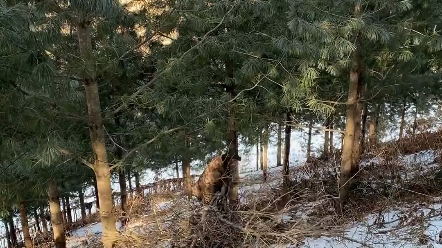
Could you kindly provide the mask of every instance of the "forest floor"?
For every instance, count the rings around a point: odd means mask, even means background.
[[[262,183],[262,172],[254,172],[241,175],[241,186],[240,191],[242,208],[238,211],[227,215],[209,209],[205,218],[197,214],[203,210],[197,202],[190,202],[181,195],[173,195],[153,196],[148,199],[132,199],[129,205],[129,223],[121,232],[121,237],[118,243],[118,247],[182,247],[201,246],[211,247],[215,244],[220,244],[224,247],[331,247],[442,247],[442,199],[440,192],[442,179],[438,172],[440,168],[437,162],[438,153],[432,150],[426,150],[392,159],[388,159],[377,156],[366,157],[361,164],[356,183],[352,185],[352,195],[350,203],[345,212],[340,212],[336,207],[338,165],[333,158],[326,162],[318,160],[291,168],[292,187],[289,196],[284,196],[279,188],[282,183],[281,167],[270,168],[268,182]],[[99,239],[102,230],[101,223],[95,223],[74,231],[68,241],[68,248],[83,247],[99,247]],[[83,241],[88,239],[88,245]]]

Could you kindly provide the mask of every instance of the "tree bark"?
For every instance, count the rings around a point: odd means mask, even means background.
[[[7,211],[9,212],[8,221],[10,233],[11,242],[13,247],[16,247],[18,244],[17,234],[16,231],[13,219],[14,214],[12,209],[11,208]]]
[[[124,168],[122,167],[121,166],[118,170],[118,174],[120,189],[120,194],[121,202],[120,206],[122,211],[122,215],[124,216],[126,215],[127,207],[127,195],[126,176],[124,172]]]
[[[406,100],[404,97],[403,103],[401,107],[401,111],[400,116],[401,114],[401,119],[399,133],[399,140],[403,139],[404,135],[404,131],[406,124],[405,118],[406,112]]]
[[[282,166],[282,161],[281,157],[282,149],[282,125],[281,121],[278,122],[277,133],[277,157],[276,161],[277,165],[275,166]]]
[[[62,209],[63,223],[67,223],[67,213],[66,206],[66,202],[64,197],[61,197],[62,205]]]
[[[95,158],[94,167],[94,171],[96,176],[97,182],[98,195],[100,200],[100,212],[103,229],[102,241],[105,248],[111,248],[115,242],[118,235],[115,223],[115,217],[112,212],[113,207],[111,181],[111,174],[108,162],[105,140],[105,135],[103,127],[103,122],[99,97],[99,93],[98,84],[95,78],[94,67],[94,63],[92,57],[91,25],[89,20],[81,20],[77,26],[77,35],[79,43],[80,54],[83,61],[85,61],[85,69],[82,76],[85,90],[89,121],[89,129],[93,153]]]
[[[71,225],[72,223],[72,214],[71,209],[69,196],[67,196],[65,202],[66,202],[66,206],[67,220],[68,225]]]
[[[264,182],[266,182],[268,177],[268,154],[269,136],[269,129],[268,125],[266,125],[263,135],[263,178]]]
[[[358,93],[356,106],[354,114],[354,138],[352,154],[352,169],[351,174],[352,176],[356,174],[359,170],[360,157],[362,153],[360,145],[361,145],[361,135],[362,129],[361,125],[362,121],[363,102],[363,96],[365,93],[365,89],[364,91],[365,86],[362,80],[360,73],[359,72],[358,81],[358,87],[357,89]]]
[[[126,175],[127,173],[127,178],[128,182],[129,192],[132,198],[132,196],[133,188],[131,179],[132,179],[131,173],[131,169],[129,168],[127,168]]]
[[[81,216],[83,222],[87,217],[85,203],[84,198],[84,194],[83,189],[81,189],[78,191],[80,204]]]
[[[138,196],[143,196],[143,192],[141,188],[140,179],[140,175],[138,171],[137,170],[134,174],[135,179],[135,183],[136,191]]]
[[[31,237],[29,227],[27,214],[26,210],[26,206],[24,202],[21,202],[20,205],[20,214],[22,227],[22,231],[25,245],[26,248],[31,248],[33,247],[33,243]]]
[[[260,155],[259,149],[260,145],[260,140],[258,135],[258,141],[256,147],[256,171],[259,171],[259,167],[260,163],[259,159]]]
[[[175,162],[176,177],[176,178],[180,178],[179,169],[179,163],[178,158]]]
[[[186,193],[189,199],[191,199],[192,195],[192,188],[191,169],[191,163],[190,159],[186,156],[184,156],[182,162],[182,170],[184,181]]]
[[[53,178],[49,181],[48,190],[49,205],[51,216],[51,220],[54,240],[56,248],[65,248],[66,246],[65,232],[64,228],[63,217],[61,211],[58,188],[56,182]]]
[[[331,130],[335,129],[334,128],[334,126],[333,119],[330,124],[330,129],[331,129],[329,134],[330,135],[329,146],[330,153],[334,153],[333,152],[335,148],[334,147],[334,132],[332,131]]]
[[[414,137],[416,134],[417,129],[418,125],[417,122],[418,114],[417,105],[415,104],[414,118],[413,122],[412,131],[412,136]]]
[[[96,207],[98,211],[100,207],[99,195],[98,194],[98,189],[96,177],[94,175],[93,179],[93,183],[94,191],[96,202]]]
[[[311,153],[312,137],[312,131],[313,125],[313,121],[312,118],[309,122],[308,131],[307,150],[307,155],[306,153],[307,161],[309,161],[311,160]],[[325,149],[324,152],[325,154]]]
[[[35,225],[38,232],[42,232],[41,231],[40,223],[38,215],[37,210],[35,207],[33,211],[33,216],[35,220]]]
[[[259,136],[260,144],[259,142],[260,148],[260,170],[263,170],[264,164],[264,154],[263,156],[264,152],[263,146],[264,140],[262,135],[262,131],[260,127],[259,132]]]
[[[373,111],[370,116],[369,123],[369,143],[370,149],[376,146],[376,126],[377,112],[375,111]]]
[[[291,113],[287,112],[286,116],[285,133],[284,151],[283,166],[283,185],[285,189],[288,189],[290,185],[289,174],[289,162],[290,150],[291,130]]]
[[[350,192],[350,183],[352,168],[352,156],[354,144],[354,140],[356,125],[355,115],[357,106],[358,94],[358,90],[360,79],[360,75],[362,67],[361,63],[360,44],[359,38],[356,38],[356,49],[353,53],[352,58],[352,67],[350,71],[349,89],[348,94],[346,117],[346,123],[342,155],[340,172],[339,189],[339,194],[341,206],[345,204],[348,200]],[[355,15],[356,17],[360,15],[360,3],[355,3]],[[357,33],[355,37],[358,37]]]
[[[47,223],[44,209],[42,206],[40,209],[40,219],[42,224],[43,234],[44,239],[48,238],[49,236],[48,224]]]
[[[329,118],[327,118],[324,124],[325,131],[324,132],[324,139],[323,152],[323,156],[321,156],[325,159],[327,159],[329,158],[329,154],[330,138],[330,131],[329,133],[330,126],[330,122]]]
[[[360,153],[359,157],[361,157],[364,153],[366,149],[366,136],[367,126],[368,108],[366,102],[362,102],[363,106],[362,117],[362,122],[361,126],[362,126],[361,134],[360,149]],[[365,97],[364,95],[364,99],[365,101]]]
[[[238,138],[235,114],[235,109],[233,101],[236,97],[236,93],[233,85],[227,88],[226,90],[230,97],[230,101],[228,107],[228,131],[226,139],[228,146],[228,156],[239,157]],[[239,204],[239,192],[238,194],[239,186],[239,175],[238,160],[231,160],[229,163],[229,170],[231,179],[230,182],[228,194],[229,202],[234,210]],[[226,75],[228,79],[234,79],[234,69],[232,61],[226,61]]]

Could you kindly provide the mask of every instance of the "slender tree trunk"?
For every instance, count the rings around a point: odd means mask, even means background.
[[[330,124],[330,133],[329,148],[329,149],[332,154],[335,148],[334,147],[334,133],[335,132],[331,131],[332,130],[334,129],[334,126],[333,119]]]
[[[261,132],[263,131],[260,128],[259,132],[260,138],[259,136],[260,144],[259,142],[260,148],[260,170],[263,170],[264,164],[264,151],[263,146],[264,140]]]
[[[404,135],[404,131],[406,124],[405,118],[406,112],[406,101],[404,98],[403,103],[401,109],[401,119],[399,133],[399,140],[403,139]]]
[[[66,202],[66,206],[67,220],[68,225],[71,225],[72,223],[72,214],[71,209],[69,196],[67,196],[65,202]]]
[[[26,248],[31,248],[33,247],[33,243],[31,237],[29,227],[27,214],[26,210],[26,206],[24,202],[21,202],[20,205],[20,214],[22,227],[22,231],[25,245]]]
[[[81,189],[78,191],[80,204],[81,214],[82,221],[84,221],[87,217],[85,203],[84,198],[84,194],[83,189]]]
[[[135,184],[137,195],[142,196],[143,194],[141,187],[140,180],[140,175],[138,171],[137,170],[134,174],[135,180]]]
[[[345,204],[348,200],[350,192],[350,183],[352,167],[352,156],[354,144],[354,138],[356,126],[355,113],[356,113],[358,96],[358,90],[360,79],[360,75],[362,67],[361,63],[360,44],[359,38],[356,38],[356,49],[353,53],[352,63],[352,67],[350,71],[350,76],[348,98],[347,102],[346,123],[341,163],[341,167],[339,185],[339,194],[341,206]],[[355,16],[357,17],[360,15],[361,7],[358,1],[355,6]]]
[[[363,106],[362,117],[362,125],[361,123],[362,129],[361,133],[360,150],[360,157],[363,155],[366,149],[366,140],[367,124],[368,110],[366,102],[362,102]],[[365,100],[365,97],[364,98]]]
[[[256,146],[256,171],[259,171],[259,166],[260,164],[259,159],[260,155],[259,148],[260,144],[259,135],[258,137],[258,142]]]
[[[278,122],[277,133],[277,159],[276,164],[277,162],[277,166],[282,166],[282,161],[281,157],[282,149],[282,125],[281,121]]]
[[[49,233],[48,226],[45,214],[45,212],[43,207],[41,207],[40,210],[40,218],[42,225],[43,231],[43,235],[44,239],[48,238],[49,237]]]
[[[324,124],[325,131],[324,132],[324,139],[323,152],[323,156],[321,156],[325,159],[327,159],[329,158],[329,154],[330,138],[330,131],[329,133],[330,126],[330,122],[329,118],[327,118]]]
[[[127,168],[127,176],[129,191],[132,197],[133,188],[132,181],[131,169],[129,168]]]
[[[307,150],[307,155],[306,153],[307,161],[309,161],[311,160],[311,153],[312,137],[312,131],[313,125],[313,121],[312,118],[309,122],[308,131]]]
[[[40,223],[38,216],[37,210],[36,207],[33,211],[33,215],[35,220],[35,225],[37,229],[38,232],[41,232]]]
[[[176,174],[177,178],[180,178],[179,169],[179,163],[178,158],[175,162],[175,166]]]
[[[418,113],[417,106],[415,106],[414,117],[412,129],[412,136],[414,137],[416,135],[417,127],[418,127],[417,123]]]
[[[120,192],[121,204],[122,215],[125,216],[127,211],[127,195],[126,176],[124,172],[124,167],[123,169],[122,167],[118,169],[118,175],[120,188]]]
[[[66,246],[65,232],[64,227],[63,218],[60,205],[58,188],[55,180],[53,179],[49,180],[48,190],[49,206],[50,208],[52,228],[53,232],[53,236],[56,248],[65,248]]]
[[[186,149],[186,153],[184,155],[183,153],[182,162],[182,170],[186,192],[188,196],[188,199],[191,199],[192,195],[192,187],[191,168],[191,157],[190,157],[188,152],[190,148],[190,141],[188,136],[186,132],[184,135],[184,144]]]
[[[290,150],[291,130],[291,113],[287,112],[286,116],[285,133],[284,151],[283,166],[283,184],[285,189],[289,189],[289,162]]]
[[[66,202],[64,197],[61,197],[62,205],[62,209],[63,223],[67,223],[67,213],[66,206]]]
[[[98,189],[96,177],[93,177],[93,182],[94,192],[96,201],[96,205],[97,211],[100,207],[100,201],[98,193]]]
[[[376,124],[377,114],[375,110],[370,116],[369,123],[369,143],[370,149],[376,146]]]
[[[116,240],[118,234],[115,223],[115,217],[112,212],[113,207],[112,196],[111,182],[110,178],[111,174],[108,162],[105,141],[105,136],[103,126],[103,121],[101,113],[98,84],[95,78],[94,67],[94,63],[92,59],[92,53],[91,32],[90,21],[86,20],[81,20],[77,26],[77,33],[79,44],[80,53],[82,58],[85,63],[85,69],[82,76],[85,89],[86,98],[89,120],[89,129],[93,152],[95,160],[94,166],[94,170],[97,180],[97,185],[100,202],[100,212],[103,229],[103,234],[102,239],[104,248],[111,248]]]
[[[263,178],[264,182],[267,181],[268,175],[268,154],[269,136],[269,129],[268,125],[265,126],[263,137]]]
[[[3,221],[5,229],[5,235],[7,243],[7,247],[10,248],[12,248],[12,244],[11,240],[10,233],[7,220],[3,219],[2,221]]]
[[[359,170],[360,157],[362,152],[361,151],[361,135],[362,129],[361,125],[362,121],[363,102],[362,102],[364,97],[363,96],[365,93],[365,85],[362,81],[361,76],[359,73],[358,90],[358,95],[355,112],[354,113],[354,138],[352,154],[352,169],[351,174],[352,176],[356,174]]]
[[[8,221],[10,233],[11,242],[13,247],[16,247],[18,244],[17,234],[16,231],[13,219],[14,214],[12,209],[11,208],[7,211],[9,212]]]
[[[230,156],[239,157],[238,140],[236,121],[235,117],[236,113],[235,110],[234,103],[230,102],[228,108],[228,131],[226,139],[228,146],[228,155]],[[229,163],[229,168],[231,180],[228,194],[229,202],[233,209],[237,207],[239,203],[239,195],[238,191],[239,179],[239,175],[238,160],[231,160]],[[226,72],[228,78],[233,79],[234,77],[234,70],[232,61],[228,61],[226,64]],[[230,96],[230,100],[232,101],[236,98],[236,94],[234,86],[230,86],[226,90]]]

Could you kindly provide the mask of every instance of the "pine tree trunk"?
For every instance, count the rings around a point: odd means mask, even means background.
[[[414,117],[412,129],[412,136],[414,137],[416,135],[417,127],[418,127],[417,122],[418,113],[417,106],[415,106]]]
[[[127,178],[128,182],[129,192],[132,198],[132,196],[133,188],[131,178],[132,180],[131,172],[130,168],[127,168]]]
[[[330,138],[330,132],[328,131],[330,127],[330,123],[329,118],[327,118],[324,125],[325,130],[324,133],[324,138],[323,153],[322,157],[325,159],[327,159],[329,158],[329,154]]]
[[[364,153],[366,149],[366,138],[367,124],[368,110],[366,102],[362,102],[363,107],[362,116],[362,125],[361,123],[362,129],[361,134],[360,149],[360,153],[359,157],[361,157]]]
[[[43,235],[44,239],[48,238],[49,237],[49,233],[48,226],[45,216],[44,208],[42,208],[44,207],[40,208],[40,218],[42,225],[43,231]]]
[[[62,207],[63,211],[62,209],[63,223],[67,223],[67,215],[66,206],[66,202],[64,197],[61,197]]]
[[[80,204],[81,216],[82,221],[84,221],[87,217],[85,203],[84,198],[84,194],[83,189],[81,189],[78,191]]]
[[[38,232],[41,232],[40,223],[38,216],[37,209],[34,209],[33,212],[33,216],[35,221],[35,225]]]
[[[7,243],[7,247],[10,248],[12,248],[12,242],[11,240],[10,233],[7,220],[3,219],[2,222],[4,223],[5,231],[5,235]]]
[[[260,165],[259,159],[260,155],[259,148],[260,144],[259,146],[260,142],[259,137],[258,138],[258,142],[256,146],[256,171],[259,171],[259,163]]]
[[[263,170],[264,164],[264,151],[263,146],[264,140],[261,132],[262,132],[261,128],[259,131],[260,137],[259,136],[260,144],[259,142],[260,148],[260,170]]]
[[[404,135],[404,131],[406,124],[405,118],[406,112],[406,101],[404,98],[401,110],[401,119],[399,133],[399,140],[403,139]]]
[[[360,79],[361,63],[360,44],[359,38],[356,38],[356,49],[353,53],[352,62],[352,67],[350,71],[350,78],[347,104],[346,119],[346,124],[344,138],[340,171],[339,190],[339,194],[341,205],[344,205],[348,200],[350,192],[350,183],[352,168],[352,156],[354,145],[354,140],[356,125],[355,115],[357,110],[358,90]],[[360,3],[356,3],[355,10],[355,16],[360,16]]]
[[[58,188],[55,180],[52,179],[49,181],[48,190],[49,205],[51,216],[51,220],[54,240],[56,248],[65,248],[66,246],[65,232],[64,227],[63,218],[60,205]]]
[[[188,197],[188,199],[191,199],[192,195],[192,187],[191,168],[191,158],[188,153],[189,150],[191,145],[189,137],[186,132],[184,135],[184,144],[186,148],[186,152],[182,157],[182,170],[184,181],[186,193]]]
[[[311,154],[312,138],[312,132],[313,124],[313,120],[311,120],[309,121],[308,132],[307,149],[307,153],[306,155],[308,163],[310,160],[311,162]]]
[[[72,214],[71,209],[69,196],[67,196],[65,202],[66,202],[66,206],[67,220],[67,224],[70,225],[72,224]]]
[[[96,177],[94,175],[93,179],[93,183],[94,191],[96,201],[96,205],[97,211],[100,207],[100,203],[99,200],[98,189]]]
[[[361,125],[362,121],[361,115],[362,116],[363,107],[362,103],[363,99],[365,85],[363,83],[360,75],[359,73],[358,91],[358,95],[355,112],[354,113],[354,138],[352,154],[352,169],[351,174],[352,176],[356,174],[359,170],[359,166],[361,153],[361,135],[362,129]]]
[[[334,128],[334,126],[333,119],[330,124],[330,130],[331,128],[330,132],[329,147],[330,153],[334,153],[333,152],[335,148],[334,147],[334,132],[332,131]]]
[[[26,248],[31,248],[33,247],[33,243],[31,237],[29,227],[27,214],[26,210],[26,206],[24,202],[21,202],[20,205],[20,214],[22,227],[22,231],[25,245]]]
[[[282,166],[282,161],[281,157],[282,151],[282,125],[281,121],[278,122],[277,133],[277,166]]]
[[[126,176],[124,172],[124,167],[123,169],[122,167],[118,169],[118,174],[120,189],[120,193],[121,205],[120,205],[122,212],[122,216],[124,216],[126,215],[127,207],[127,195]]]
[[[226,88],[226,92],[230,95],[230,101],[228,107],[228,132],[226,137],[226,141],[228,145],[228,156],[239,157],[238,138],[236,122],[236,118],[235,117],[236,113],[235,109],[234,102],[232,102],[236,97],[235,86],[231,85]],[[229,170],[231,179],[230,182],[228,194],[229,202],[232,208],[235,209],[239,204],[239,192],[238,194],[239,186],[239,175],[238,160],[231,160],[229,163]],[[232,61],[226,61],[226,73],[227,79],[234,79],[234,65]]]
[[[288,189],[290,184],[289,173],[289,162],[290,150],[291,130],[291,113],[287,112],[286,116],[285,133],[284,151],[283,166],[283,185],[286,190]]]
[[[142,196],[144,195],[142,190],[141,188],[140,179],[140,175],[138,171],[137,170],[134,174],[135,179],[135,183],[136,191],[138,196]]]
[[[263,137],[263,178],[264,182],[266,182],[268,177],[268,154],[269,136],[269,130],[268,125],[265,126]]]
[[[178,158],[175,162],[176,177],[179,178],[180,178],[179,169],[179,165]]]
[[[113,208],[110,169],[107,160],[107,155],[105,141],[105,136],[103,126],[103,121],[101,113],[98,84],[92,69],[95,64],[91,61],[92,56],[91,29],[89,21],[81,20],[77,26],[77,33],[81,57],[85,63],[86,68],[83,74],[83,84],[85,88],[86,98],[89,120],[89,129],[93,152],[95,160],[94,169],[97,180],[97,185],[100,202],[100,212],[103,229],[102,241],[105,248],[111,248],[113,245],[118,235],[115,223],[115,217],[112,212]]]
[[[16,247],[18,244],[17,234],[16,231],[13,219],[14,214],[12,209],[10,208],[8,211],[9,215],[8,217],[8,221],[10,233],[11,242],[13,247]]]

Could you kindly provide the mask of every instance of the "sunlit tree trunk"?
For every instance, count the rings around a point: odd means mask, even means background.
[[[360,80],[360,75],[362,67],[361,64],[360,39],[356,33],[356,49],[352,55],[352,66],[350,72],[350,76],[347,106],[345,130],[340,172],[339,189],[339,194],[341,205],[344,205],[348,200],[350,192],[350,183],[352,168],[352,157],[354,145],[354,140],[356,125],[355,114],[357,110],[358,90]],[[355,16],[358,17],[361,12],[361,7],[359,2],[356,2],[355,7]]]
[[[56,180],[52,179],[49,181],[48,190],[49,205],[51,216],[51,220],[54,240],[56,248],[66,248],[66,243],[64,225],[63,218],[60,205],[59,194],[57,185]]]
[[[269,130],[268,125],[266,125],[263,135],[263,177],[264,181],[267,181],[268,175],[268,155],[269,137]]]
[[[113,207],[111,183],[111,174],[108,162],[105,140],[105,135],[103,127],[103,122],[99,97],[99,93],[98,84],[95,78],[94,68],[95,64],[92,58],[91,24],[89,20],[80,20],[77,25],[77,35],[79,43],[80,54],[83,61],[85,61],[84,70],[82,75],[83,83],[85,90],[88,113],[89,121],[89,129],[93,152],[95,160],[94,169],[97,181],[98,194],[100,201],[100,212],[103,229],[103,235],[102,237],[104,248],[112,248],[118,234],[115,223],[115,217],[112,212]]]
[[[26,248],[31,248],[33,247],[33,243],[31,237],[29,227],[27,214],[26,210],[26,206],[24,202],[21,202],[20,205],[20,214],[22,227],[22,231],[25,245]]]

